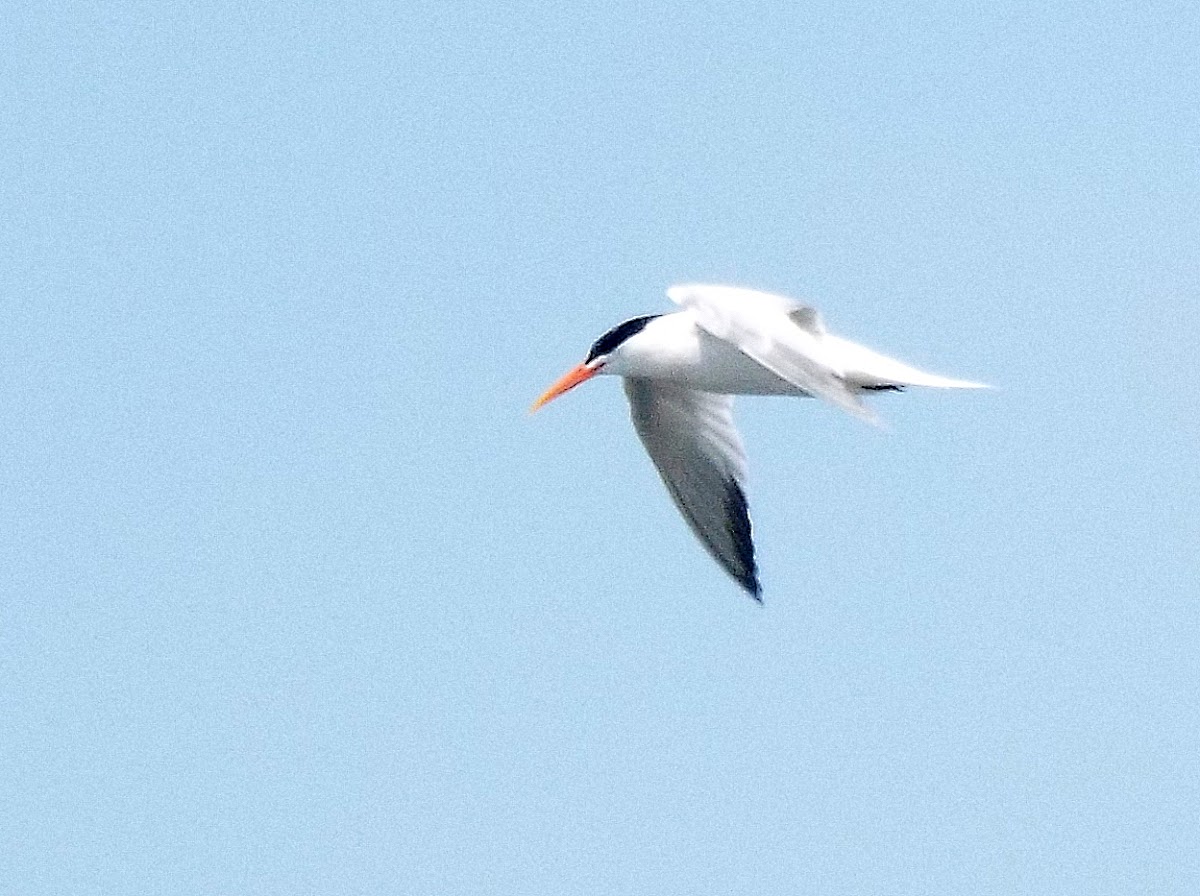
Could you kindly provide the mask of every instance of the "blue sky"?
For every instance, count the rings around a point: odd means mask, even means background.
[[[0,890],[22,894],[580,893],[1193,894],[1200,885],[1200,535],[1194,347],[1200,339],[1200,15],[1192,3],[634,4],[30,4],[9,14],[0,42],[0,247],[0,583]],[[529,418],[527,405],[613,323],[668,307],[663,290],[679,280],[736,283],[810,299],[836,332],[936,372],[994,383],[995,392],[878,396],[883,432],[810,401],[740,400],[765,606],[748,601],[690,538],[633,435],[618,383],[596,380]]]

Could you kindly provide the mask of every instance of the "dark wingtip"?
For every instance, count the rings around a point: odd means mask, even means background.
[[[762,607],[762,586],[758,581],[758,572],[757,565],[751,557],[750,564],[750,569],[743,580],[742,585],[746,592],[758,602],[758,606]]]
[[[762,589],[759,580],[752,536],[752,531],[745,494],[740,485],[734,480],[729,480],[726,505],[731,523],[730,531],[739,556],[740,569],[736,571],[731,570],[739,583],[756,602],[762,604]]]
[[[756,601],[759,605],[763,605],[762,592],[762,588],[757,576],[757,569],[753,564],[745,576],[739,578],[739,583],[751,598]]]

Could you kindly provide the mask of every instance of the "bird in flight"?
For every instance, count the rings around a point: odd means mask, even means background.
[[[600,336],[592,345],[584,361],[565,374],[534,402],[531,412],[598,374],[622,376],[634,427],[680,513],[709,554],[760,604],[761,594],[744,486],[746,467],[743,445],[732,419],[733,395],[789,395],[821,398],[873,424],[879,419],[861,400],[865,392],[901,391],[908,386],[947,388],[987,388],[982,384],[925,373],[828,332],[819,313],[811,306],[780,296],[739,287],[692,284],[671,287],[666,295],[682,309],[674,313],[640,316],[624,321]]]

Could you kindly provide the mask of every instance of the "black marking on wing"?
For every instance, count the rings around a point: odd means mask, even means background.
[[[598,357],[609,354],[625,341],[642,330],[650,321],[660,316],[656,314],[637,317],[625,321],[606,332],[593,343],[584,362],[588,363]]]
[[[751,525],[746,497],[740,485],[735,480],[729,480],[726,487],[725,506],[730,525],[729,529],[737,554],[738,568],[729,570],[757,602],[762,603],[761,586],[758,579]]]
[[[869,384],[860,386],[861,389],[869,391],[882,392],[886,391],[901,392],[905,391],[905,386],[903,385],[888,383],[883,383],[879,384]]]
[[[623,384],[630,403],[631,420],[675,505],[703,547],[755,600],[761,601],[746,498],[740,483],[745,474],[742,446],[732,422],[732,397],[689,390],[676,384],[626,377]]]

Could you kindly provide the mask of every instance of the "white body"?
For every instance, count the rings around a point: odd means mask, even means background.
[[[667,294],[685,310],[652,319],[642,331],[625,342],[609,358],[600,373],[655,379],[717,394],[772,395],[822,395],[819,388],[805,388],[792,377],[782,375],[776,362],[792,355],[841,382],[850,397],[866,389],[890,386],[923,386],[943,388],[983,388],[982,384],[925,373],[856,343],[828,333],[815,309],[782,297],[736,287],[698,285],[673,286]],[[871,416],[864,407],[858,414]],[[727,335],[714,335],[714,329]]]
[[[598,373],[623,376],[634,426],[678,509],[707,551],[757,600],[760,592],[746,500],[744,495],[745,463],[743,447],[732,418],[732,395],[814,395],[874,423],[875,416],[860,400],[869,389],[910,386],[981,388],[981,384],[929,374],[828,333],[818,313],[810,307],[780,296],[728,286],[686,285],[668,289],[668,295],[683,310],[653,318],[608,349],[603,340],[622,330],[620,326],[598,341],[588,359],[538,400],[536,407]]]

